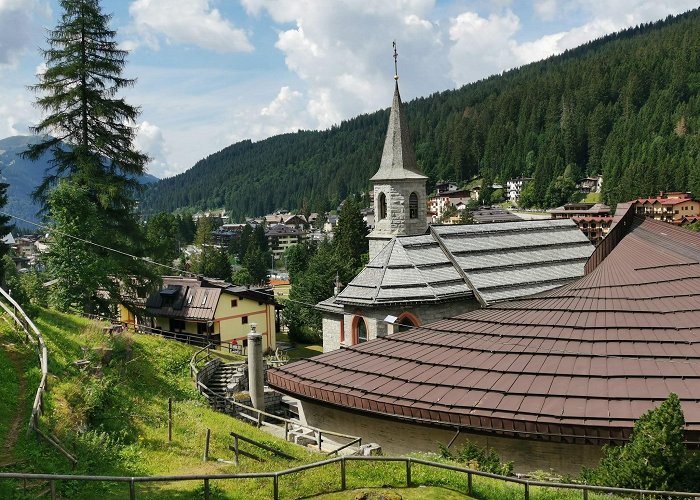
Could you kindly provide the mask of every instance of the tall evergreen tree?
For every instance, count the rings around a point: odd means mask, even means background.
[[[4,215],[0,215],[0,238],[10,233],[14,229],[14,225],[10,223],[11,217]],[[0,182],[0,209],[4,208],[8,201],[7,188],[10,186],[6,183]],[[0,269],[2,273],[0,276],[3,286],[6,282],[5,278],[8,271],[14,270],[14,262],[9,265],[3,265]],[[0,239],[0,259],[9,252],[9,247]]]
[[[76,274],[74,266],[59,259],[72,259],[68,247],[56,248],[54,273],[61,287],[71,283],[70,289],[78,290],[83,285],[89,302],[95,302],[98,289],[107,289],[114,301],[126,298],[112,295],[120,292],[115,283],[133,283],[133,275],[144,277],[145,269],[128,254],[143,255],[143,234],[134,213],[134,198],[138,184],[136,177],[144,172],[148,157],[133,147],[136,130],[133,124],[140,111],[117,96],[121,89],[133,85],[134,80],[121,77],[127,53],[118,49],[114,31],[109,29],[110,16],[103,14],[97,0],[61,0],[62,14],[57,27],[48,35],[48,49],[42,51],[48,68],[33,88],[39,95],[36,103],[46,116],[33,130],[45,139],[28,147],[25,156],[36,161],[45,151],[52,153],[51,167],[33,195],[43,202],[49,217],[62,213],[53,222],[57,234],[80,230],[75,236],[88,237],[103,247],[113,247],[123,253],[110,253],[109,277],[102,273],[99,282],[92,279],[81,284],[72,283],[83,273]],[[93,220],[102,225],[99,231],[64,224],[71,217],[64,212],[68,208],[93,214]],[[86,246],[84,250],[97,262],[106,261],[107,257],[97,246]],[[60,196],[55,196],[53,206],[49,194],[60,178],[68,184]],[[81,204],[77,205],[65,197],[79,194]],[[65,245],[68,239],[56,237],[53,245]],[[62,302],[75,306],[77,296]]]

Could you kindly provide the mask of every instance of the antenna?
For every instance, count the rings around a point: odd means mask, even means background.
[[[396,46],[396,42],[394,39],[393,44],[394,53],[393,55],[395,68],[395,72],[394,79],[398,81],[399,78],[398,73],[397,64],[397,60],[398,56]]]

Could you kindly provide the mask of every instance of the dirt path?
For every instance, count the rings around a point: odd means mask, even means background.
[[[7,465],[13,461],[13,451],[23,425],[24,410],[27,393],[27,383],[23,373],[23,363],[22,356],[10,345],[2,344],[1,348],[5,350],[8,358],[12,364],[17,376],[19,383],[17,401],[13,418],[0,452],[0,466]]]

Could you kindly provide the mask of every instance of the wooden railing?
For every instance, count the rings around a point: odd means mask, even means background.
[[[130,477],[116,476],[64,475],[17,473],[0,473],[0,479],[49,481],[52,500],[56,499],[56,483],[60,481],[129,483],[129,499],[136,500],[136,483],[145,483],[193,481],[202,481],[204,488],[204,498],[208,500],[210,496],[210,482],[216,480],[224,481],[246,479],[262,479],[267,478],[272,480],[272,491],[270,497],[276,500],[280,498],[280,480],[284,476],[318,468],[333,464],[340,463],[340,491],[346,491],[349,474],[347,464],[354,461],[401,462],[405,464],[405,482],[407,487],[420,486],[412,477],[413,467],[417,465],[456,472],[464,475],[466,491],[470,496],[474,494],[473,476],[484,477],[499,481],[518,484],[523,487],[523,499],[530,500],[531,488],[536,487],[547,489],[566,489],[582,491],[583,499],[587,500],[590,492],[619,495],[626,497],[633,495],[641,499],[645,496],[656,498],[693,498],[700,497],[699,493],[621,488],[570,483],[552,483],[499,475],[447,464],[407,457],[386,457],[344,456],[325,460],[280,471],[230,474],[154,476]],[[306,492],[309,496],[331,492],[325,490],[314,492]],[[365,484],[364,488],[374,486]],[[260,496],[266,496],[263,491]]]
[[[224,406],[228,405],[234,407],[238,410],[238,415],[251,421],[259,427],[266,425],[277,427],[267,421],[271,420],[279,422],[284,426],[284,439],[288,440],[291,427],[301,428],[312,432],[317,440],[318,451],[322,452],[322,444],[323,436],[330,436],[350,441],[326,453],[330,456],[354,445],[362,446],[362,437],[348,435],[332,431],[325,430],[304,424],[300,422],[269,413],[244,404],[232,398],[227,398],[210,390],[206,385],[199,381],[197,376],[199,372],[198,363],[212,356],[208,345],[198,350],[192,357],[190,363],[190,372],[197,389],[207,400]]]
[[[48,370],[48,350],[42,335],[36,326],[20,306],[4,289],[0,288],[0,306],[24,332],[26,340],[37,344],[41,378],[34,398],[27,431],[28,436],[33,431],[56,449],[70,461],[74,468],[78,460],[64,448],[56,437],[46,434],[39,429],[39,419],[44,409],[44,395],[47,390]],[[8,306],[5,301],[9,302],[12,307]]]
[[[0,294],[5,301],[9,302],[12,306],[12,309],[2,300],[0,300],[0,306],[14,321],[17,326],[21,327],[25,334],[26,340],[35,342],[38,348],[39,362],[41,373],[41,379],[35,395],[29,422],[29,432],[37,427],[39,417],[43,410],[43,399],[44,393],[47,389],[48,367],[48,351],[42,335],[39,330],[14,299],[4,290],[0,287]]]
[[[333,437],[350,441],[325,453],[329,455],[334,455],[347,448],[354,445],[362,446],[362,437],[354,436],[322,429],[304,424],[300,422],[269,413],[244,404],[232,398],[226,398],[213,392],[201,382],[197,382],[197,389],[209,400],[214,399],[221,404],[235,406],[238,411],[238,415],[249,420],[258,427],[267,426],[276,427],[278,426],[268,421],[271,420],[280,422],[280,427],[284,425],[284,439],[288,440],[291,428],[301,428],[312,432],[317,442],[317,448],[319,452],[323,452],[322,445],[324,436],[329,437]]]

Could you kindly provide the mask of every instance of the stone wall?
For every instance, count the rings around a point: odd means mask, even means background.
[[[327,352],[338,349],[343,345],[352,345],[352,332],[353,320],[356,315],[364,317],[366,321],[368,333],[368,340],[383,337],[398,330],[396,326],[392,326],[384,321],[389,314],[398,317],[402,314],[408,312],[417,317],[422,325],[477,309],[481,306],[476,299],[470,298],[456,301],[437,304],[426,304],[412,307],[400,306],[381,308],[354,308],[345,305],[346,314],[342,316],[324,312],[322,321],[323,335],[323,350]],[[345,343],[340,342],[341,321],[344,321]]]
[[[303,401],[299,403],[300,421],[307,425],[351,435],[361,436],[364,443],[375,442],[379,444],[386,455],[397,455],[417,451],[438,452],[438,443],[447,444],[454,436],[457,430],[409,423],[395,419],[370,416]],[[463,429],[451,449],[459,448],[466,439],[486,447],[494,448],[499,454],[502,460],[513,460],[516,472],[529,472],[539,469],[547,471],[551,469],[560,474],[577,474],[583,465],[589,467],[597,464],[601,457],[601,447],[593,445],[570,444],[470,433]]]
[[[218,369],[222,362],[219,358],[214,358],[209,361],[201,368],[199,370],[197,374],[197,382],[200,382],[206,385],[210,381],[211,377]]]

